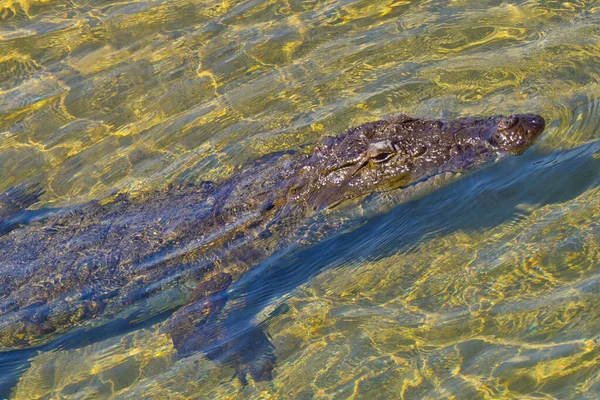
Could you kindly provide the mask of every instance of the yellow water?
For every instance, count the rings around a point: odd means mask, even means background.
[[[600,398],[600,267],[598,263],[600,208],[598,201],[600,116],[600,2],[594,1],[289,1],[154,1],[0,0],[0,193],[22,182],[39,183],[46,191],[37,207],[58,207],[106,197],[118,191],[133,192],[180,181],[220,180],[232,174],[243,162],[269,152],[309,146],[360,123],[396,113],[434,118],[531,112],[542,114],[547,120],[547,131],[535,147],[499,172],[485,172],[452,191],[442,217],[432,223],[425,215],[435,212],[436,202],[421,203],[401,216],[407,220],[425,219],[422,235],[408,243],[403,232],[381,232],[372,223],[353,244],[365,247],[357,256],[324,263],[313,280],[296,282],[285,295],[272,297],[254,317],[273,339],[277,361],[273,380],[241,386],[230,367],[205,360],[201,354],[178,360],[169,340],[156,327],[125,333],[78,349],[45,351],[34,357],[13,392],[15,398],[145,398],[435,398]],[[468,190],[476,215],[451,204]],[[364,243],[386,242],[386,252],[373,251]],[[520,177],[496,184],[508,169]]]
[[[292,2],[270,1],[238,2],[228,1],[80,2],[8,0],[0,3],[3,18],[0,22],[0,191],[28,179],[45,183],[45,201],[58,205],[105,196],[116,190],[130,190],[180,178],[197,180],[222,178],[243,161],[262,153],[314,143],[324,135],[341,133],[350,126],[397,112],[429,117],[533,111],[542,112],[555,126],[540,145],[546,150],[576,146],[594,137],[596,124],[587,123],[598,108],[589,109],[598,92],[598,3],[523,2],[516,6],[504,2],[428,1],[300,1]],[[564,137],[565,127],[571,127],[570,137]]]

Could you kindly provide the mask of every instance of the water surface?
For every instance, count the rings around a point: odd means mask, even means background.
[[[168,315],[160,314],[142,323],[116,320],[95,330],[71,334],[39,349],[0,353],[0,398],[316,398],[600,398],[600,265],[600,209],[598,187],[600,180],[600,3],[592,1],[218,1],[131,1],[0,0],[0,193],[22,182],[38,183],[46,190],[36,207],[65,207],[123,192],[137,192],[163,187],[169,183],[225,179],[246,161],[270,152],[314,146],[324,136],[338,134],[357,124],[397,113],[433,118],[535,112],[546,117],[547,131],[532,149],[367,220],[353,230],[334,235],[310,249],[294,248],[272,257],[231,290],[228,329],[240,336],[256,325],[271,336],[278,362],[272,382],[239,383],[231,366],[207,361],[201,353],[181,360],[159,327]]]

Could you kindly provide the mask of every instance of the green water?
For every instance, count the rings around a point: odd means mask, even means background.
[[[361,123],[397,113],[433,118],[534,112],[545,116],[548,128],[538,143],[522,156],[511,158],[371,220],[353,232],[339,235],[311,249],[273,259],[238,288],[229,307],[242,313],[271,337],[277,359],[273,380],[240,385],[231,367],[208,361],[200,354],[179,360],[168,337],[160,332],[160,324],[119,330],[86,346],[60,346],[20,355],[0,353],[0,371],[7,377],[3,395],[19,398],[316,398],[595,399],[600,397],[600,197],[600,99],[600,3],[591,1],[139,1],[135,2],[0,0],[0,193],[22,182],[38,183],[46,190],[36,207],[61,207],[107,197],[116,192],[138,192],[177,181],[223,180],[245,161],[276,150],[297,149]]]

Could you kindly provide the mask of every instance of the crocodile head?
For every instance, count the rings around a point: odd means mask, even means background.
[[[492,129],[493,133],[487,138],[488,143],[499,152],[506,152],[517,155],[522,153],[533,144],[535,140],[543,131],[545,127],[545,121],[541,116],[533,114],[524,114],[522,115],[512,115],[508,117],[496,117],[497,121],[496,127]]]
[[[295,183],[292,192],[293,198],[308,201],[314,210],[352,198],[363,196],[373,192],[399,188],[445,172],[461,172],[495,160],[509,154],[518,155],[525,151],[544,130],[545,122],[541,116],[530,114],[479,118],[467,118],[448,121],[415,119],[402,115],[356,127],[341,136],[327,138],[317,147]]]

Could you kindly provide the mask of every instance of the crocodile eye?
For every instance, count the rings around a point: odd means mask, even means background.
[[[371,157],[371,160],[376,163],[381,163],[386,161],[394,155],[396,153],[390,152],[383,152]]]
[[[515,116],[509,116],[511,117],[503,118],[498,125],[497,129],[501,131],[504,130],[511,128],[517,124],[518,120],[519,119]]]
[[[366,154],[368,159],[369,160],[375,163],[381,163],[386,161],[396,154],[396,146],[389,140],[382,141],[370,144]]]

